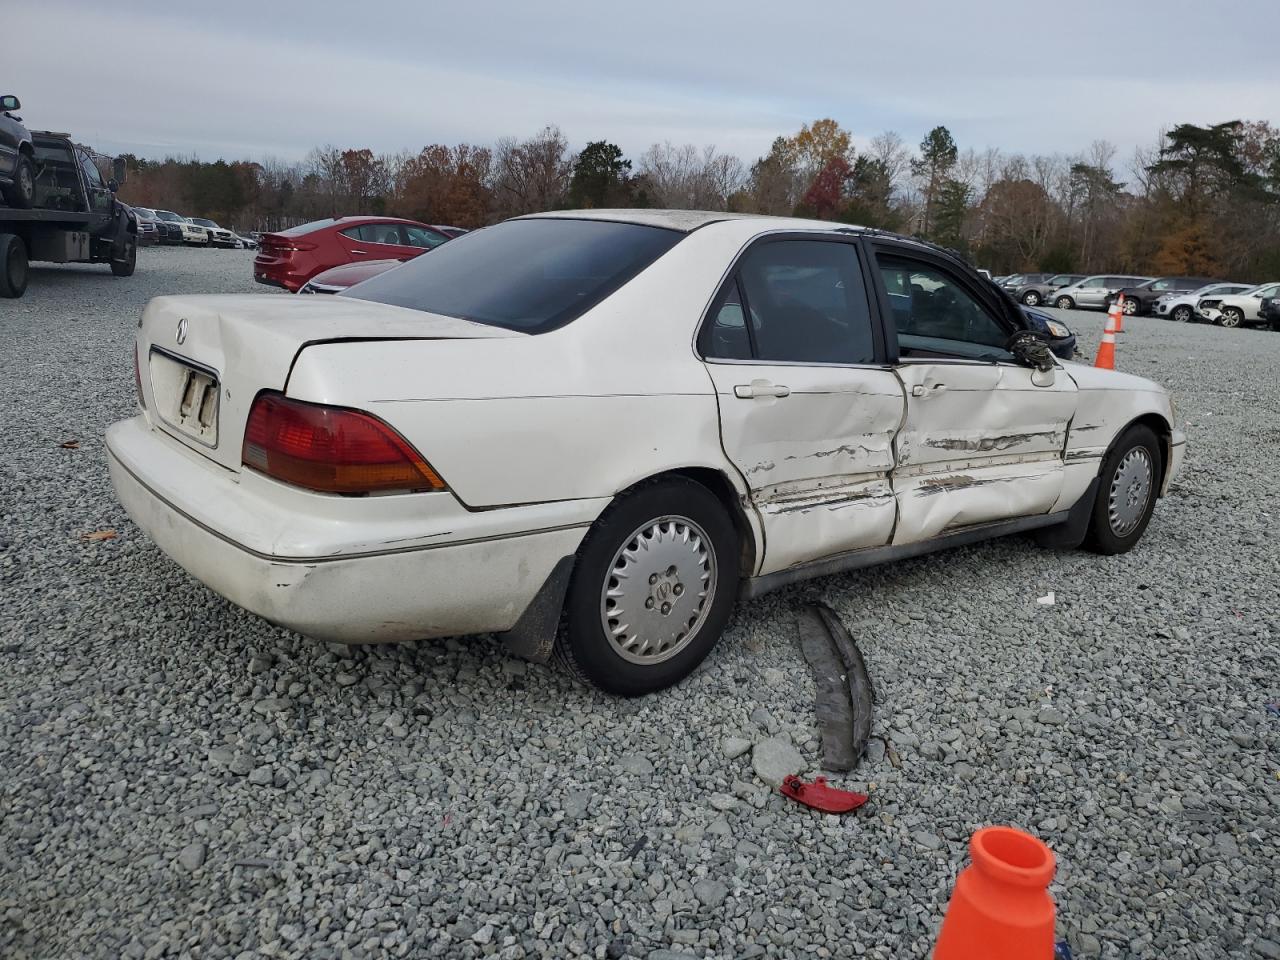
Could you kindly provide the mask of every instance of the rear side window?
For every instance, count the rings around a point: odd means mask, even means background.
[[[508,221],[440,244],[430,257],[422,256],[397,269],[365,281],[340,294],[464,319],[528,333],[543,333],[572,321],[621,287],[684,238],[681,231],[609,221],[547,217]]]
[[[341,230],[342,235],[352,239],[370,243],[376,243],[388,245],[403,245],[400,225],[393,223],[377,223],[362,225]]]

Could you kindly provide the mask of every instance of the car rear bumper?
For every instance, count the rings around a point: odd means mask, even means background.
[[[142,414],[108,428],[109,469],[117,497],[137,526],[186,571],[230,601],[278,625],[323,640],[352,643],[399,641],[511,630],[560,560],[575,553],[586,531],[594,502],[511,508],[500,521],[508,532],[495,534],[493,511],[469,513],[448,493],[376,498],[336,498],[300,492],[256,475],[238,475],[217,466],[153,430]],[[425,497],[437,498],[435,524],[447,528],[432,536]],[[310,514],[289,504],[313,504]]]
[[[295,292],[307,282],[313,274],[309,272],[291,270],[288,265],[277,262],[262,264],[260,255],[255,258],[254,269],[254,278],[256,282],[264,284],[283,288],[291,292]]]

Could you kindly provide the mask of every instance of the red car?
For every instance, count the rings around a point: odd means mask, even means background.
[[[257,282],[282,287],[294,293],[317,273],[332,267],[364,260],[409,260],[451,239],[445,228],[397,218],[365,216],[328,219],[308,223],[276,233],[265,233],[259,239],[259,249],[254,262],[254,277]]]
[[[356,284],[400,265],[402,261],[396,260],[374,260],[355,262],[328,269],[315,275],[296,292],[300,294],[337,294]]]

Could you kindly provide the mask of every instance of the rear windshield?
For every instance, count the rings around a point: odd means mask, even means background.
[[[469,233],[440,246],[397,269],[367,280],[341,295],[441,314],[528,333],[543,333],[572,321],[622,286],[678,242],[685,234],[663,228],[605,221],[549,218],[510,221]]]
[[[310,222],[279,231],[275,231],[276,235],[290,237],[298,236],[309,233],[316,229],[332,225],[337,221],[333,218],[324,219]]]

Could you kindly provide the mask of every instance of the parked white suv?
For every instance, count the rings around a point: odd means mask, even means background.
[[[190,218],[196,225],[204,228],[210,245],[231,248],[236,247],[236,238],[232,231],[221,227],[212,220],[205,218]]]
[[[209,245],[210,241],[209,234],[205,228],[197,224],[190,218],[184,218],[180,224],[182,231],[184,245]]]
[[[1159,297],[1153,305],[1153,314],[1180,322],[1188,322],[1194,319],[1196,306],[1200,299],[1217,295],[1227,295],[1240,293],[1253,289],[1251,284],[1223,282],[1209,284],[1189,292],[1172,292]]]
[[[1280,295],[1280,282],[1269,282],[1236,294],[1203,298],[1197,302],[1196,312],[1197,318],[1226,327],[1235,327],[1266,323],[1259,313],[1263,299]]]

